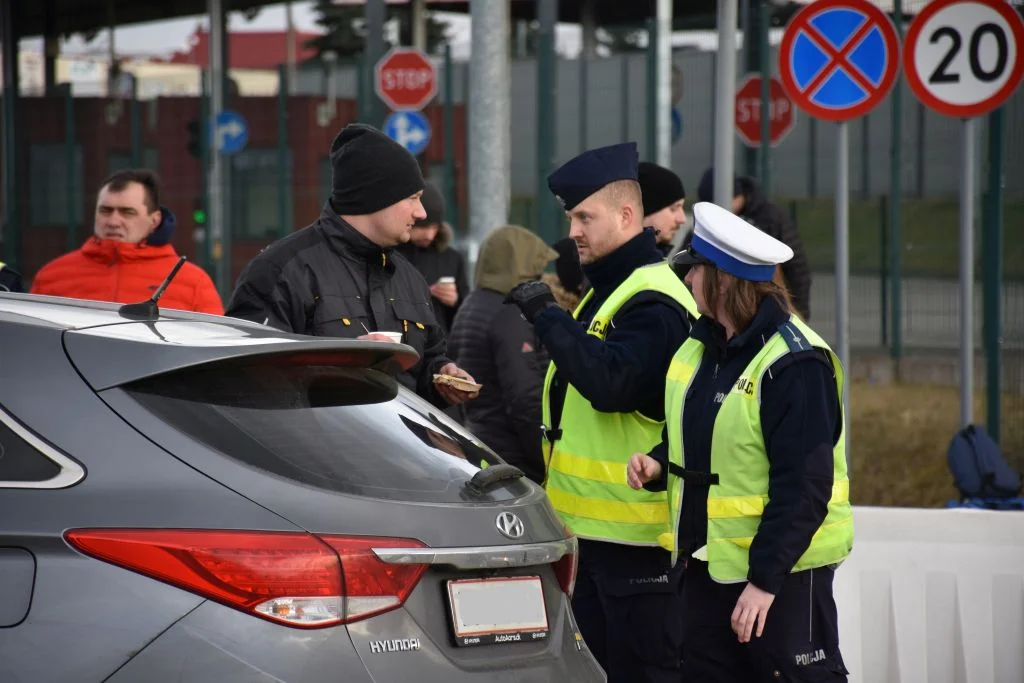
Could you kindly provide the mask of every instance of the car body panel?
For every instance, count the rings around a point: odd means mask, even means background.
[[[505,482],[480,495],[458,489],[450,503],[374,498],[310,486],[233,459],[159,420],[131,395],[129,381],[190,367],[280,352],[370,349],[380,367],[408,347],[388,343],[294,338],[261,326],[210,316],[172,312],[154,322],[122,321],[114,305],[0,294],[0,412],[69,460],[79,472],[58,487],[0,487],[0,565],[18,579],[5,585],[10,626],[0,626],[0,682],[243,681],[379,683],[402,680],[459,682],[506,681],[602,681],[604,676],[583,644],[550,562],[523,567],[526,545],[565,540],[568,534],[539,487],[524,480]],[[77,551],[62,537],[70,528],[244,529],[340,535],[349,534],[414,538],[436,549],[508,549],[509,565],[458,569],[454,564],[431,564],[402,607],[344,626],[304,630],[274,623]],[[547,641],[456,648],[446,609],[446,582],[452,578],[541,575],[551,632]],[[498,514],[512,511],[523,521],[523,536],[509,539],[497,527]],[[435,458],[451,458],[452,484],[467,481],[480,468],[447,453]],[[418,638],[420,648],[394,652],[372,646],[372,641]],[[473,437],[437,410],[420,406],[447,429],[455,429],[466,448]]]

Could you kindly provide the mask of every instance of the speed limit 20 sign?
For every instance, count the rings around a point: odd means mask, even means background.
[[[982,115],[1000,106],[1015,90],[1024,74],[1024,59],[1020,56],[1024,45],[1024,21],[1007,0],[934,0],[919,13],[908,30],[903,55],[906,78],[912,90],[925,105],[942,114],[953,117],[970,118]]]

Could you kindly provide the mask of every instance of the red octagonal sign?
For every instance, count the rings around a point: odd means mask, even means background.
[[[413,48],[397,47],[390,50],[376,65],[375,90],[378,96],[394,111],[417,111],[423,108],[437,93],[437,79],[435,67],[422,51]]]
[[[735,100],[735,123],[737,135],[748,146],[753,147],[761,145],[761,76],[755,73],[747,75],[737,88]],[[779,79],[772,76],[769,83],[770,125],[770,145],[777,146],[795,126],[796,112],[793,102],[786,93]]]

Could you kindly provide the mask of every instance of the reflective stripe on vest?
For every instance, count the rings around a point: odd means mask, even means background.
[[[746,581],[749,569],[749,549],[768,501],[769,467],[760,421],[760,391],[762,379],[770,367],[786,353],[816,347],[828,352],[835,370],[840,406],[845,378],[841,364],[826,342],[795,315],[770,339],[745,369],[722,403],[714,425],[711,454],[711,471],[719,474],[719,484],[710,486],[707,504],[708,530],[706,557],[712,578],[723,583]],[[795,572],[837,563],[846,558],[852,548],[853,524],[845,450],[845,417],[843,413],[842,431],[833,452],[834,481],[826,518],[811,539],[810,545],[791,570]],[[701,362],[704,345],[691,338],[679,349],[670,366],[665,390],[670,462],[685,467],[681,428],[685,396]],[[676,542],[684,483],[679,477],[669,475],[668,492],[670,530],[661,535],[659,543],[673,552],[672,562],[677,560]]]
[[[633,490],[626,483],[625,466],[633,452],[647,452],[660,441],[664,422],[652,420],[639,413],[607,413],[597,411],[570,383],[566,389],[559,427],[562,434],[553,443],[545,438],[543,444],[546,472],[545,488],[552,505],[569,528],[579,537],[635,545],[657,545],[657,537],[669,522],[665,494]],[[645,291],[659,292],[676,301],[692,315],[697,316],[696,306],[688,290],[665,262],[636,269],[601,305],[587,330],[588,334],[604,339],[615,315],[631,298]],[[548,368],[543,390],[543,424],[551,427],[550,390],[556,369],[553,361]],[[593,293],[589,292],[572,315],[577,319]]]

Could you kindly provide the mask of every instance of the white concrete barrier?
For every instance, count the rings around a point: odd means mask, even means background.
[[[1024,512],[960,509],[938,510],[854,507],[855,537],[853,554],[836,572],[835,593],[839,614],[840,646],[853,683],[1024,683]]]

